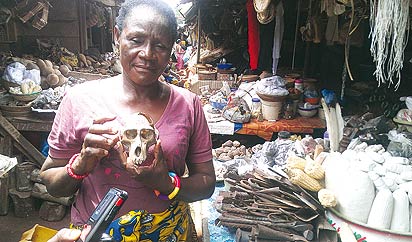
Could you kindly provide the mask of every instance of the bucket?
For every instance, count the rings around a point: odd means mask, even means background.
[[[279,115],[281,111],[283,103],[283,101],[276,102],[266,101],[262,99],[261,101],[262,103],[262,110],[263,118],[269,121],[277,120],[279,119]]]
[[[30,177],[32,172],[36,167],[33,163],[29,162],[24,162],[22,163],[17,165],[16,168],[16,190],[22,192],[31,191],[33,186],[32,182],[30,181]]]

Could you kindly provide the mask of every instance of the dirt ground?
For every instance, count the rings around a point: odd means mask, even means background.
[[[49,222],[44,220],[40,218],[38,213],[40,208],[35,207],[35,211],[32,211],[27,218],[16,217],[14,213],[14,208],[10,204],[8,214],[5,216],[0,216],[0,242],[16,242],[20,241],[22,233],[32,228],[36,224],[42,225],[42,226],[58,230],[62,228],[68,227],[70,220],[70,216],[69,209],[66,209],[66,214],[64,218],[60,221],[54,222]]]

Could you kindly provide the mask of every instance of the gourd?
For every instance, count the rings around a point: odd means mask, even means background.
[[[54,73],[53,68],[48,66],[45,62],[46,61],[44,61],[40,59],[38,59],[36,63],[40,70],[41,75],[46,77],[50,74],[53,74]]]
[[[67,77],[68,74],[70,70],[69,69],[66,65],[60,65],[59,70],[63,76]]]
[[[51,74],[47,76],[47,82],[50,86],[54,86],[58,84],[59,82],[59,77],[55,74]]]

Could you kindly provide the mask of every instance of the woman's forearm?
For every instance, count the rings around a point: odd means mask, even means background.
[[[48,191],[52,196],[59,197],[71,196],[77,191],[80,185],[82,180],[78,180],[74,179],[68,175],[66,171],[66,167],[53,167],[55,168],[50,168],[44,171],[42,171],[41,176],[42,180],[46,186]]]
[[[181,190],[179,191],[178,198],[183,201],[188,202],[193,202],[209,198],[213,194],[215,187],[215,176],[210,174],[204,174],[198,173],[200,174],[195,174],[185,178],[181,178]]]

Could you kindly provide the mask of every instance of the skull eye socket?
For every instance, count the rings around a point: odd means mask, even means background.
[[[146,140],[150,140],[154,139],[155,135],[155,134],[154,130],[148,129],[142,129],[140,132],[140,134],[141,138]]]
[[[137,129],[128,129],[130,130],[126,130],[124,133],[125,137],[128,139],[135,139],[137,137],[138,133]]]

